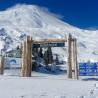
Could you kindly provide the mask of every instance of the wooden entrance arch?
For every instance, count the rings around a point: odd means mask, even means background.
[[[68,37],[67,37],[60,39],[55,38],[51,39],[34,40],[29,36],[26,37],[26,39],[23,44],[22,59],[22,67],[21,72],[22,70],[22,76],[25,77],[31,77],[32,61],[32,45],[35,44],[45,44],[59,42],[59,43],[62,42],[60,43],[64,42],[67,46],[67,63],[66,61],[67,65],[67,79],[73,78],[72,77],[72,62],[73,60],[74,70],[74,79],[78,79],[78,73],[77,58],[77,48],[76,39],[71,37],[73,36],[70,34],[69,33]]]

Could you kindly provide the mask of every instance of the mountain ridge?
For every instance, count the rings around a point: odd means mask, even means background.
[[[77,38],[78,43],[78,47],[79,61],[81,58],[82,62],[84,60],[83,57],[86,56],[86,60],[91,60],[94,58],[94,61],[98,60],[97,59],[97,55],[94,55],[93,52],[97,53],[98,51],[97,42],[98,42],[97,38],[98,34],[98,30],[93,31],[88,30],[80,29],[76,27],[62,21],[54,14],[50,12],[46,9],[35,5],[25,5],[27,4],[20,5],[20,4],[15,6],[11,8],[10,8],[5,11],[1,11],[0,14],[0,32],[5,32],[5,35],[0,35],[0,42],[2,47],[0,49],[4,49],[5,46],[5,50],[3,51],[6,51],[15,47],[21,43],[26,35],[29,35],[33,37],[33,39],[50,38],[61,38],[65,36],[66,34],[66,36],[70,33],[76,38]]]

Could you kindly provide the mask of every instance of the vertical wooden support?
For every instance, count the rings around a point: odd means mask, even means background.
[[[0,74],[3,75],[4,71],[4,56],[1,56],[0,65]]]
[[[30,46],[30,76],[32,73],[32,36],[30,39],[30,44],[29,42]]]
[[[25,77],[31,77],[31,76],[32,66],[31,68],[32,64],[32,60],[31,55],[32,57],[31,50],[32,52],[31,45],[31,40],[29,35],[28,37],[27,35],[26,40],[24,43],[23,47],[23,51],[22,60],[23,58],[22,63],[22,76]]]
[[[67,49],[67,79],[73,78],[72,77],[72,71],[71,58],[71,35],[70,33],[67,39],[67,46],[68,44]]]
[[[73,57],[74,69],[74,79],[78,80],[78,69],[77,56],[77,46],[76,39],[74,39],[73,44]]]
[[[26,67],[25,63],[26,55],[26,42],[24,40],[22,51],[22,64],[21,68],[22,76],[25,77],[25,68],[26,70],[25,66]]]
[[[26,39],[26,63],[25,76],[27,77],[31,77],[31,53],[30,55],[31,51],[31,47],[30,36],[27,36]]]

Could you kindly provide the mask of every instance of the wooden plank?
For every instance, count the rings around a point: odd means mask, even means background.
[[[71,58],[71,39],[72,37],[70,33],[67,40],[68,47],[67,45],[67,79],[73,78],[72,77],[72,71]]]

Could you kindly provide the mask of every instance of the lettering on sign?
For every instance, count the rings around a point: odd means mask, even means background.
[[[63,42],[61,43],[50,43],[38,44],[33,44],[32,48],[39,48],[52,47],[64,47],[65,45],[65,43]]]
[[[82,76],[98,76],[98,63],[80,63],[79,66],[79,75]]]

